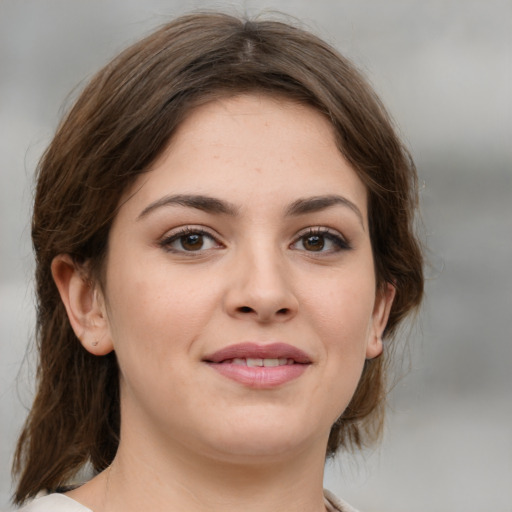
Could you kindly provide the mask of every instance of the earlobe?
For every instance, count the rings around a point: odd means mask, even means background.
[[[366,350],[366,359],[372,359],[381,355],[383,348],[382,338],[389,316],[394,298],[396,294],[396,287],[389,283],[386,283],[382,290],[377,293],[372,318],[372,324]]]
[[[71,325],[76,335],[86,350],[95,355],[104,355],[112,351],[113,349],[103,297],[99,287],[89,279],[86,269],[78,264],[66,253],[55,257],[52,262],[51,268],[52,274],[68,316]]]

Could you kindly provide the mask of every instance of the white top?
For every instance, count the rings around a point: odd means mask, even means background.
[[[54,493],[42,497],[36,498],[25,506],[21,508],[19,512],[92,512],[92,511],[66,495],[58,493]]]
[[[57,493],[53,493],[42,497],[36,498],[18,511],[20,512],[92,512],[91,510],[66,495]],[[326,508],[328,512],[359,512],[346,503],[336,497],[328,491],[324,489],[325,502]]]

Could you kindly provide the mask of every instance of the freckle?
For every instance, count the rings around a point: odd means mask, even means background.
[[[258,167],[257,166],[254,170],[258,173],[260,174],[262,173],[262,169]]]

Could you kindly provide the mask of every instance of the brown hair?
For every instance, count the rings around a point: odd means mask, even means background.
[[[378,437],[381,430],[386,389],[386,352],[401,320],[420,303],[423,291],[422,256],[412,228],[417,199],[416,174],[412,161],[396,135],[380,101],[352,64],[321,40],[304,30],[276,21],[247,21],[223,14],[193,14],[176,19],[123,52],[93,78],[61,124],[38,168],[32,228],[33,243],[36,257],[37,339],[40,359],[37,374],[37,394],[16,448],[13,471],[20,477],[14,499],[19,504],[42,489],[57,489],[89,461],[97,472],[111,464],[117,450],[120,421],[118,373],[115,353],[97,358],[83,349],[72,329],[50,272],[51,261],[59,254],[69,254],[79,264],[87,263],[94,279],[101,281],[101,269],[107,249],[109,231],[122,195],[140,174],[162,153],[180,122],[198,104],[216,97],[254,91],[280,95],[311,106],[331,120],[341,150],[368,188],[370,229],[378,286],[393,282],[397,291],[387,326],[384,356],[367,362],[353,400],[332,428],[326,454],[331,455],[341,446],[358,446]]]

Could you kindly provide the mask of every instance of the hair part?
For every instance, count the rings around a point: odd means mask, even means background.
[[[378,287],[392,282],[397,291],[385,332],[386,352],[401,321],[420,304],[423,291],[422,254],[412,226],[418,200],[414,163],[396,135],[382,104],[352,64],[320,39],[306,31],[278,21],[247,21],[223,14],[193,14],[176,19],[124,51],[93,78],[64,119],[39,164],[32,224],[32,237],[36,260],[37,325],[36,338],[40,358],[37,373],[37,392],[16,449],[13,471],[19,478],[13,502],[20,504],[43,489],[56,490],[88,463],[98,472],[112,463],[119,441],[120,416],[118,367],[114,353],[99,358],[86,352],[73,332],[51,274],[51,262],[58,254],[69,254],[78,265],[88,265],[92,279],[101,284],[110,228],[122,197],[136,179],[162,154],[180,123],[197,105],[222,97],[254,92],[281,96],[311,106],[328,118],[334,128],[339,148],[367,187],[370,231]],[[326,455],[333,455],[340,447],[360,447],[380,437],[386,388],[385,356],[366,362],[354,398],[332,428]]]

